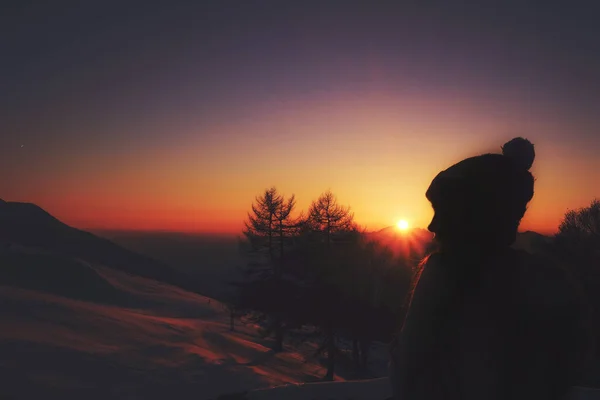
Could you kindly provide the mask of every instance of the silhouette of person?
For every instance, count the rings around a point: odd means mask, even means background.
[[[434,209],[434,216],[428,228],[434,235],[439,249],[423,261],[409,300],[409,308],[401,330],[391,345],[390,378],[394,398],[401,400],[444,399],[563,399],[582,376],[592,348],[588,309],[578,286],[566,270],[541,257],[510,248],[516,239],[518,226],[534,193],[534,179],[529,170],[535,158],[534,146],[527,139],[515,138],[502,147],[503,154],[486,154],[465,159],[438,174],[425,194]]]

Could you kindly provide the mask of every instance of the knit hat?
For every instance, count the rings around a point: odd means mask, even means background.
[[[528,203],[533,198],[534,188],[534,180],[532,175],[529,171],[535,158],[534,145],[526,139],[518,137],[511,140],[502,147],[502,154],[485,154],[463,160],[441,172],[434,178],[426,193],[426,197],[430,200],[434,208],[462,208],[463,214],[468,210],[469,220],[477,226],[479,220],[483,228],[485,224],[486,233],[498,231],[509,241],[513,241],[520,221],[524,214]]]

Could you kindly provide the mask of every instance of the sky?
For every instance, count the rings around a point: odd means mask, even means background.
[[[600,195],[600,33],[593,2],[466,2],[459,6],[445,2],[297,1],[221,1],[193,2],[99,2],[13,2],[0,13],[0,199],[35,203],[71,226],[86,229],[164,230],[193,232],[238,232],[255,197],[271,185],[298,199],[298,210],[304,209],[325,190],[332,189],[341,204],[350,206],[358,223],[375,230],[405,219],[413,226],[426,227],[433,213],[424,193],[436,173],[465,157],[499,151],[503,143],[516,136],[526,137],[536,145],[535,194],[520,229],[553,233],[567,210],[585,206]]]

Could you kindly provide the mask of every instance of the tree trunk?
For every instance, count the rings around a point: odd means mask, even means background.
[[[328,327],[326,331],[327,353],[328,357],[327,362],[327,372],[325,378],[326,381],[334,381],[335,353],[336,349],[335,342],[335,336],[332,328]]]
[[[353,339],[353,361],[355,365],[357,371],[360,371],[361,367],[360,360],[360,355],[358,339],[354,338],[356,339]]]
[[[276,340],[274,350],[276,352],[281,352],[283,349],[283,329],[282,322],[280,316],[276,316],[274,321],[275,339]]]
[[[370,342],[368,339],[361,339],[360,342],[360,368],[363,373],[367,372],[368,368],[368,358],[369,354]]]

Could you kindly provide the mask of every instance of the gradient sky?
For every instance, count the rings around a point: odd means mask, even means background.
[[[17,2],[0,12],[0,199],[34,202],[68,224],[85,229],[129,229],[222,232],[238,232],[254,197],[271,185],[296,196],[301,210],[321,193],[330,188],[343,204],[351,206],[359,223],[377,229],[405,218],[413,225],[426,227],[433,213],[423,194],[436,173],[465,157],[500,150],[500,146],[515,135],[529,138],[536,146],[536,193],[521,227],[547,233],[555,231],[565,210],[587,205],[600,191],[600,32],[592,2],[539,2],[478,2],[460,7],[445,2],[402,2],[403,6],[372,2],[334,1],[230,1],[194,2]]]

